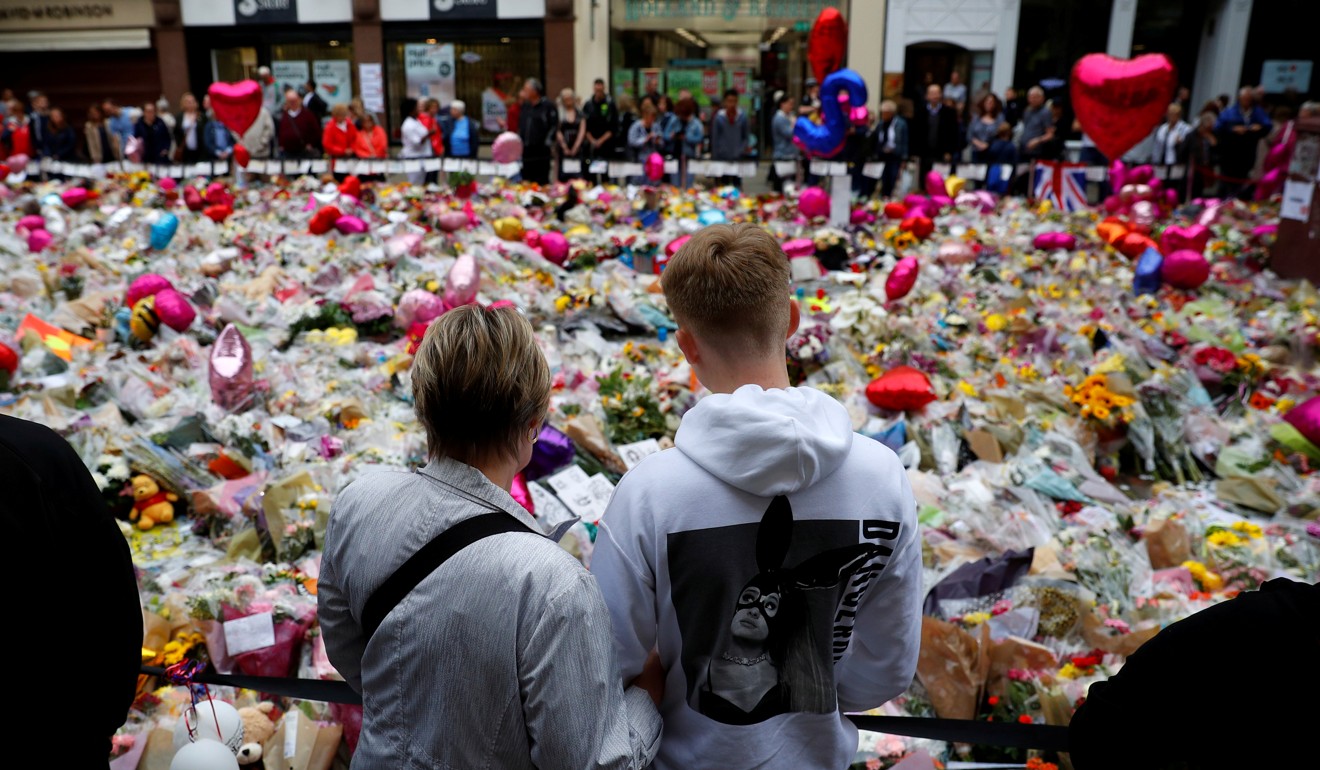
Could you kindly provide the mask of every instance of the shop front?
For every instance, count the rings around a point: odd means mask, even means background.
[[[389,0],[381,4],[387,120],[393,135],[403,120],[403,105],[407,99],[437,99],[445,110],[455,98],[466,103],[468,116],[481,126],[481,135],[488,142],[507,126],[517,130],[518,94],[525,79],[533,76],[545,82],[545,2],[541,0]]]
[[[47,92],[53,105],[61,107],[72,121],[80,123],[89,104],[110,96],[125,104],[155,100],[161,93],[161,75],[152,39],[155,16],[151,0],[106,0],[84,3],[53,3],[19,0],[0,4],[0,83],[23,99],[31,91]]]
[[[737,89],[757,140],[751,154],[760,155],[774,110],[774,95],[780,91],[799,97],[811,72],[806,58],[808,34],[815,19],[824,8],[837,8],[847,20],[850,6],[849,0],[735,0],[731,2],[708,0],[611,0],[611,80],[615,96],[636,99],[647,94],[667,94],[676,99],[681,91],[692,94],[705,118],[717,109],[725,90]]]
[[[186,41],[189,80],[196,91],[204,91],[211,82],[256,79],[259,67],[270,67],[272,79],[263,84],[268,108],[277,106],[284,88],[301,88],[310,80],[315,81],[318,94],[330,105],[349,102],[360,93],[354,58],[351,0],[184,0],[182,7]]]

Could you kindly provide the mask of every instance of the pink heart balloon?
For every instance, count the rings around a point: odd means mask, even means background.
[[[1177,81],[1174,65],[1164,54],[1148,54],[1129,60],[1118,59],[1105,54],[1096,53],[1084,56],[1073,67],[1071,82],[1072,107],[1083,130],[1107,158],[1119,158],[1146,137],[1163,116],[1173,96]]]
[[[1210,272],[1210,265],[1201,252],[1188,249],[1183,249],[1171,252],[1163,259],[1160,270],[1161,278],[1170,285],[1182,289],[1196,289],[1208,279]]]
[[[154,295],[166,289],[173,289],[172,283],[160,274],[148,273],[140,276],[131,283],[126,293],[125,302],[126,307],[133,307],[143,298]]]
[[[805,216],[812,219],[820,217],[828,217],[830,213],[830,197],[822,188],[813,186],[805,189],[800,194],[798,203],[799,211]]]
[[[32,231],[28,236],[27,241],[30,252],[34,253],[38,253],[48,246],[52,242],[53,238],[50,233],[43,229]]]
[[[209,382],[214,403],[231,412],[243,411],[251,406],[253,397],[253,364],[251,348],[241,332],[232,324],[227,324],[212,347],[209,359]]]
[[[364,220],[354,215],[343,215],[335,221],[334,226],[341,234],[358,234],[365,233],[368,228]]]
[[[16,228],[20,230],[24,230],[30,233],[37,230],[46,230],[46,224],[45,220],[41,215],[32,214],[22,217],[17,223]]]
[[[507,131],[497,136],[492,145],[492,158],[497,163],[511,163],[516,162],[522,158],[524,148],[522,140],[517,133]]]
[[[665,249],[666,258],[671,258],[691,239],[691,235],[683,235],[666,244]]]
[[[413,289],[404,293],[400,300],[394,316],[394,326],[400,329],[408,329],[415,323],[427,324],[432,320],[442,314],[445,310],[443,300],[432,292],[421,289]]]
[[[86,202],[90,196],[89,191],[82,187],[73,187],[63,191],[60,195],[62,201],[68,208],[75,208]]]
[[[660,181],[664,174],[664,159],[661,154],[653,152],[647,158],[644,164],[644,171],[647,179],[653,183]]]
[[[926,174],[924,189],[929,196],[946,195],[947,190],[943,176],[937,172],[932,170]]]
[[[1038,249],[1045,250],[1056,250],[1061,249],[1068,250],[1072,250],[1076,248],[1076,238],[1073,234],[1065,232],[1056,231],[1042,233],[1036,236],[1033,241],[1033,246]]]
[[[915,285],[920,269],[919,261],[914,257],[905,257],[897,263],[886,280],[885,285],[886,296],[891,301],[900,299],[908,294]]]
[[[1190,250],[1199,254],[1203,254],[1212,235],[1211,231],[1204,225],[1195,224],[1189,226],[1173,225],[1165,228],[1160,238],[1160,249],[1166,256],[1180,250]]]
[[[542,255],[554,264],[562,266],[568,257],[570,249],[569,243],[564,235],[556,231],[548,231],[541,234],[539,249]]]
[[[253,80],[244,80],[236,83],[215,82],[210,85],[208,92],[211,98],[211,106],[216,118],[226,127],[238,134],[243,135],[256,120],[262,107],[263,97],[260,84]]]
[[[480,267],[472,251],[465,251],[459,255],[446,277],[443,298],[445,309],[449,310],[464,305],[474,303],[480,286]]]
[[[1296,428],[1303,436],[1314,444],[1320,445],[1320,395],[1307,400],[1289,410],[1283,417],[1284,421]]]
[[[791,259],[797,257],[810,256],[815,254],[815,244],[813,240],[805,238],[799,238],[785,242],[782,247],[787,257]]]
[[[189,328],[196,316],[196,312],[184,296],[174,288],[166,288],[156,293],[154,307],[157,315],[161,322],[177,332],[182,332]]]

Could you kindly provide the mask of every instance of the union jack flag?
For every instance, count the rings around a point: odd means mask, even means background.
[[[1086,209],[1088,205],[1084,164],[1046,161],[1036,161],[1033,166],[1033,198],[1038,201],[1049,199],[1057,210],[1076,211]]]

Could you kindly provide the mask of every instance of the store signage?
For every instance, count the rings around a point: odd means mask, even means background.
[[[436,98],[446,107],[455,97],[455,48],[453,44],[409,44],[404,46],[405,70],[407,89],[407,96],[414,98]]]
[[[147,27],[155,26],[154,14],[151,0],[111,0],[99,2],[27,2],[21,1],[0,3],[0,31],[64,30]]]
[[[298,23],[297,0],[234,0],[235,14],[235,23],[239,25],[247,25],[285,23]]]
[[[640,21],[648,19],[693,18],[715,18],[731,21],[742,19],[814,19],[825,8],[834,8],[846,11],[846,3],[842,0],[624,0],[624,21]]]
[[[1267,60],[1263,62],[1260,83],[1265,89],[1267,93],[1283,93],[1291,89],[1301,94],[1307,93],[1310,89],[1312,62],[1308,60]]]
[[[471,19],[484,18],[492,19],[497,17],[497,0],[429,0],[430,16],[432,21],[458,19]]]

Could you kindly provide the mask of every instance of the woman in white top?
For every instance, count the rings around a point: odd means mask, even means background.
[[[183,94],[180,102],[181,110],[174,123],[172,130],[174,140],[176,161],[191,164],[210,157],[206,150],[204,140],[204,128],[207,121],[194,95],[190,92]]]
[[[404,112],[407,116],[400,129],[402,148],[399,157],[408,159],[432,157],[431,137],[437,129],[428,127],[420,121],[421,107],[419,100],[409,98],[403,102]],[[408,172],[407,176],[410,184],[423,184],[427,173],[423,170]]]
[[[1173,166],[1180,162],[1183,157],[1186,140],[1192,130],[1191,125],[1182,120],[1182,107],[1176,102],[1169,105],[1166,114],[1167,120],[1154,130],[1151,162],[1156,165]]]

